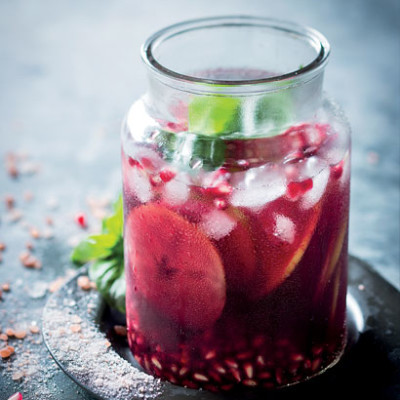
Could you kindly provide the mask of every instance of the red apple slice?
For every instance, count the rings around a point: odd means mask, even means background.
[[[193,329],[203,329],[212,325],[220,316],[225,304],[226,294],[226,288],[224,270],[219,254],[206,236],[192,224],[172,211],[162,206],[154,204],[149,204],[134,209],[128,216],[125,230],[128,261],[129,268],[133,269],[133,274],[137,290],[152,305],[171,319],[185,327]]]
[[[317,203],[314,207],[309,210],[302,210],[300,207],[300,201],[294,202],[284,197],[282,197],[271,203],[258,216],[253,218],[253,222],[252,226],[256,249],[259,259],[259,267],[256,280],[254,284],[254,299],[258,299],[264,296],[273,290],[285,280],[294,270],[301,260],[306,250],[315,231],[317,223],[319,219],[321,208],[321,203]]]

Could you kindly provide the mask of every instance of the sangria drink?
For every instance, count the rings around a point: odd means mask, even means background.
[[[127,287],[126,304],[129,345],[136,360],[145,371],[175,384],[214,391],[228,391],[239,387],[276,388],[300,382],[319,374],[338,361],[346,343],[346,305],[350,156],[349,128],[337,106],[321,95],[322,73],[329,51],[327,41],[315,31],[286,23],[247,17],[229,17],[193,21],[168,28],[156,34],[144,45],[143,56],[151,71],[151,90],[131,107],[122,130],[122,164],[124,207],[124,246]],[[229,45],[249,58],[241,65],[214,60],[201,43],[211,33],[217,44],[226,43],[230,35],[239,39]],[[274,54],[290,45],[297,48],[302,66],[292,71],[291,52],[278,56],[280,65],[250,57],[249,48],[265,42],[269,36],[268,46],[278,46]],[[169,52],[175,53],[188,43],[173,43],[188,34],[195,49],[206,52],[183,70]],[[268,67],[261,70],[261,60]]]

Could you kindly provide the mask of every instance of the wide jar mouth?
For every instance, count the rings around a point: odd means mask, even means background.
[[[241,88],[270,85],[270,90],[294,85],[299,81],[307,81],[319,73],[326,63],[330,50],[329,43],[323,35],[314,29],[286,21],[249,16],[224,16],[191,20],[175,24],[158,31],[148,38],[142,47],[141,54],[144,61],[151,71],[155,73],[159,79],[170,86],[183,86],[195,91],[208,91],[211,85],[221,88]]]

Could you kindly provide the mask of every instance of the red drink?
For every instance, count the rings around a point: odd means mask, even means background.
[[[137,361],[147,372],[176,384],[215,391],[224,391],[239,387],[276,388],[300,382],[320,373],[337,362],[343,351],[346,340],[345,318],[347,277],[347,248],[350,164],[348,127],[329,100],[321,105],[316,95],[322,86],[317,79],[304,81],[304,93],[295,85],[287,92],[240,98],[232,96],[183,96],[180,87],[167,103],[168,118],[155,117],[146,97],[135,103],[128,116],[123,133],[122,163],[124,195],[124,244],[127,285],[126,304],[129,344]],[[290,110],[290,124],[284,119],[288,106]],[[247,71],[236,70],[243,80]],[[217,74],[228,74],[229,70],[220,69]],[[248,129],[258,131],[257,135],[249,134]],[[247,74],[254,77],[254,69]]]
[[[128,341],[136,359],[148,372],[184,386],[228,389],[235,385],[275,387],[293,383],[319,373],[338,359],[345,345],[345,308],[347,261],[347,234],[349,195],[349,160],[348,153],[334,165],[329,165],[324,158],[335,134],[325,126],[293,127],[282,136],[282,143],[317,132],[319,137],[297,149],[303,155],[279,164],[268,164],[231,171],[223,168],[203,174],[201,182],[191,182],[188,174],[173,170],[153,151],[145,146],[144,156],[135,158],[123,153],[127,290]],[[309,148],[313,148],[312,156],[306,155]]]

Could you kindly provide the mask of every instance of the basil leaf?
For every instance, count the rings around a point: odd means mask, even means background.
[[[123,207],[122,196],[119,196],[118,200],[114,205],[114,214],[107,218],[103,219],[102,228],[103,232],[111,233],[118,236],[122,235],[123,229]]]
[[[242,127],[241,108],[241,103],[240,99],[226,96],[197,96],[192,99],[188,106],[188,125],[189,131],[198,134],[210,136],[215,136],[224,135],[236,132],[240,132]]]
[[[281,133],[282,127],[289,121],[292,107],[291,97],[287,91],[280,91],[269,94],[262,97],[257,101],[254,118],[256,127],[259,131],[263,131],[264,135],[271,136]]]
[[[100,258],[104,258],[108,257],[112,253],[112,249],[118,241],[118,237],[113,234],[100,234],[98,235],[92,235],[85,239],[74,248],[71,258],[74,263],[78,265],[82,265],[90,261]]]
[[[119,260],[115,259],[111,259],[107,260],[99,260],[90,265],[89,270],[89,276],[91,280],[95,281],[97,289],[109,305],[121,312],[125,313],[125,295],[126,287],[123,258]]]

